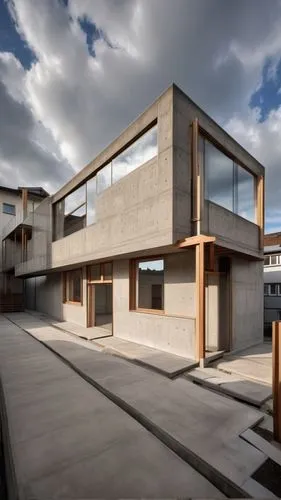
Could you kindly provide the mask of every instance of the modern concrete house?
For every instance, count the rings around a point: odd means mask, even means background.
[[[56,318],[73,322],[93,329],[96,337],[112,335],[188,358],[202,360],[208,351],[237,350],[261,342],[263,338],[263,243],[264,211],[263,204],[264,168],[176,86],[172,85],[110,145],[54,195],[45,199],[24,223],[21,253],[23,259],[14,266],[15,277],[25,278],[26,307],[44,312]]]
[[[20,278],[15,278],[14,271],[14,266],[22,260],[21,250],[22,224],[27,215],[32,213],[49,194],[42,187],[19,187],[15,189],[5,186],[0,186],[0,230],[2,242],[0,250],[0,310],[12,310],[14,306],[18,308],[19,306],[23,307],[23,280]]]
[[[264,325],[265,335],[271,336],[272,330],[272,321],[281,321],[281,232],[264,235],[264,255],[265,253],[264,262]]]

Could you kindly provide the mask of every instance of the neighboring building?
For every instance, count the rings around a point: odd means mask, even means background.
[[[32,213],[49,194],[42,187],[19,187],[16,189],[4,186],[0,186],[0,229],[2,241],[0,252],[0,311],[10,310],[23,307],[23,279],[14,277],[14,268],[17,263],[21,261],[21,253],[22,223],[25,218]]]
[[[271,336],[272,328],[272,321],[281,320],[281,232],[277,233],[273,233],[265,235],[264,240],[264,316],[264,320],[265,336]]]
[[[91,327],[97,338],[108,334],[190,358],[203,359],[207,351],[236,350],[261,342],[263,338],[263,192],[264,168],[177,87],[173,85],[162,95],[108,147],[54,195],[44,200],[34,212],[33,219],[27,218],[22,226],[23,238],[18,243],[22,261],[15,264],[15,276],[25,279],[26,305],[55,317]]]

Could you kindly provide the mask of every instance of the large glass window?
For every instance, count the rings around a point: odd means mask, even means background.
[[[81,303],[82,301],[82,273],[81,268],[73,271],[68,271],[64,273],[64,302],[68,302]]]
[[[98,172],[96,176],[97,182],[96,186],[97,188],[97,194],[99,194],[106,189],[110,187],[112,183],[112,179],[111,172],[112,167],[111,163],[104,167]]]
[[[54,205],[54,239],[57,240],[96,222],[96,209],[97,197],[113,184],[152,158],[157,155],[157,125],[155,125],[140,137],[131,145],[109,163],[102,168],[82,186]]]
[[[87,182],[86,188],[87,190],[87,217],[86,222],[87,226],[96,222],[96,176],[95,176]]]
[[[124,151],[112,161],[112,174],[113,184],[119,180],[131,172],[157,155],[157,126],[155,126],[143,135]]]
[[[86,223],[86,186],[84,185],[79,188],[73,192],[64,199],[64,236],[71,234],[85,227]]]
[[[233,161],[225,155],[209,142],[205,140],[205,196],[206,198],[231,211],[234,211],[234,194],[233,190],[234,182],[234,170]]]
[[[239,165],[235,165],[237,172],[237,214],[241,216],[250,221],[255,222],[255,177]]]
[[[205,198],[231,211],[252,222],[256,222],[256,212],[255,208],[256,202],[256,177],[241,166],[235,163],[231,158],[226,155],[207,140],[200,136],[199,149],[199,160],[204,166],[205,188]]]
[[[138,281],[137,298],[137,305],[139,309],[164,310],[164,262],[163,258],[158,260],[146,261],[141,261],[137,262],[137,277]]]

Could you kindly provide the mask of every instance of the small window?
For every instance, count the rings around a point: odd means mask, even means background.
[[[138,309],[154,310],[163,311],[164,309],[164,262],[163,258],[158,260],[146,261],[141,261],[137,262],[137,278],[138,282],[137,293],[137,303]]]
[[[112,262],[106,262],[108,263],[95,264],[88,266],[88,281],[89,283],[94,282],[112,282]]]
[[[277,263],[277,255],[272,255],[271,258],[271,265],[276,265]]]
[[[82,303],[82,273],[81,269],[77,269],[79,270],[70,271],[66,272],[64,276],[65,276],[65,280],[64,287],[65,285],[64,296],[64,302],[67,302]]]
[[[270,285],[266,284],[264,286],[264,295],[267,296],[269,295],[269,289]]]
[[[3,213],[11,215],[16,215],[16,206],[12,204],[4,203],[3,202],[2,209]]]
[[[269,287],[269,295],[274,296],[278,295],[277,294],[278,285],[276,284],[270,284]]]
[[[269,256],[265,256],[264,259],[264,266],[269,266],[270,264],[270,257]]]

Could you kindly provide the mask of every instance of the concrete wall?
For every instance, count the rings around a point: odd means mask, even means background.
[[[178,316],[194,311],[194,297],[190,297],[194,290],[194,283],[192,283],[192,272],[188,279],[186,286],[184,282],[190,270],[192,257],[187,262],[183,262],[187,255],[181,254],[180,258],[181,263],[174,266],[175,256],[167,256],[167,270],[166,282],[164,288],[165,311],[167,315],[143,313],[133,311],[129,311],[129,260],[114,261],[113,306],[114,315],[113,322],[115,336],[179,355],[193,358],[195,354],[195,322],[194,318],[183,318]],[[167,316],[173,312],[174,316]]]
[[[233,257],[231,270],[232,288],[231,292],[232,298],[232,350],[243,348],[263,341],[263,284],[263,261],[249,261],[243,258]]]
[[[226,209],[215,204],[209,201],[205,201],[205,207],[204,211],[205,215],[202,227],[202,233],[213,235],[217,237],[216,243],[222,246],[260,258],[263,253],[259,248],[259,227],[256,225],[234,214]]]
[[[87,303],[86,298],[87,291],[86,270],[84,267],[83,272],[83,280],[82,305],[78,304],[73,304],[63,303],[62,273],[52,273],[45,276],[41,276],[34,278],[25,279],[25,299],[26,308],[30,309],[34,309],[49,315],[60,320],[70,321],[71,322],[86,326],[86,317]]]
[[[173,100],[173,142],[174,146],[173,169],[173,184],[174,188],[173,209],[174,217],[173,221],[174,241],[191,235],[192,231],[191,216],[191,195],[190,197],[192,160],[191,153],[191,124],[194,119],[198,118],[200,126],[223,147],[227,149],[241,164],[246,166],[254,175],[264,175],[264,169],[258,162],[179,89],[175,86]],[[261,256],[263,252],[259,249],[258,228],[255,224],[249,222],[219,206],[206,201],[204,205],[204,213],[201,230],[203,234],[217,235],[219,244],[250,255]]]

